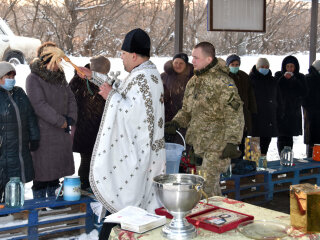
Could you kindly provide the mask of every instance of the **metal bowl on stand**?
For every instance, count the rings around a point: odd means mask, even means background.
[[[188,223],[185,217],[197,204],[201,198],[201,194],[204,182],[204,178],[200,176],[191,174],[170,174],[166,175],[162,175],[156,176],[153,180],[155,184],[156,188],[156,193],[159,200],[168,211],[173,217],[172,221],[168,224],[163,227],[162,232],[163,236],[169,239],[180,240],[186,239],[190,239],[196,237],[197,233],[196,229],[192,224]]]

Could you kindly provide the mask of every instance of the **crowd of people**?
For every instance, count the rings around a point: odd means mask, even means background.
[[[228,169],[231,159],[242,157],[244,152],[244,139],[248,136],[259,137],[261,154],[266,156],[272,136],[278,138],[277,146],[280,153],[285,146],[293,147],[293,136],[302,135],[302,115],[304,119],[304,133],[307,146],[307,156],[311,157],[313,144],[320,143],[320,96],[320,59],[314,62],[306,76],[299,71],[300,67],[297,58],[291,55],[284,58],[279,72],[272,74],[268,59],[259,58],[248,74],[240,70],[241,58],[233,53],[225,60],[216,57],[214,46],[208,42],[200,42],[192,49],[192,63],[186,53],[178,53],[164,65],[164,72],[160,75],[155,65],[150,60],[150,38],[146,32],[138,28],[127,33],[121,47],[124,69],[130,74],[119,84],[112,84],[109,80],[110,61],[103,56],[93,57],[86,66],[78,68],[68,85],[57,51],[58,47],[52,42],[45,42],[39,47],[36,58],[30,64],[31,72],[26,80],[26,94],[22,88],[15,86],[16,69],[9,63],[0,61],[0,198],[3,203],[4,188],[10,177],[20,177],[23,183],[33,181],[32,189],[34,198],[52,197],[59,186],[59,178],[74,174],[75,170],[73,152],[80,152],[81,162],[78,172],[81,180],[81,189],[92,191],[103,206],[111,214],[129,205],[139,206],[151,212],[161,205],[156,198],[152,182],[153,177],[165,173],[165,141],[181,143],[181,138],[176,136],[176,130],[181,131],[188,145],[188,154],[206,175],[204,190],[209,196],[221,195],[220,184],[220,174]],[[104,224],[99,239],[106,239],[113,225]]]

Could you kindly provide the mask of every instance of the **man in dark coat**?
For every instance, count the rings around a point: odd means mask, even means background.
[[[187,54],[183,53],[179,53],[174,56],[172,60],[167,61],[164,66],[164,72],[160,74],[163,82],[164,90],[165,119],[165,122],[171,121],[176,114],[182,107],[183,98],[186,86],[189,80],[193,75],[193,64],[189,63]],[[184,143],[179,135],[165,135],[166,141],[180,144]],[[186,130],[184,129],[179,129],[183,136],[185,136]]]
[[[260,137],[260,147],[262,156],[266,156],[270,142],[272,137],[276,137],[278,133],[277,132],[277,123],[276,119],[277,103],[277,82],[273,76],[271,71],[269,68],[269,61],[265,58],[259,58],[257,62],[253,67],[249,75],[255,94],[257,106],[257,113],[253,114],[253,118],[252,137]]]
[[[95,143],[101,120],[105,104],[105,100],[98,93],[100,88],[88,80],[81,79],[75,72],[75,74],[69,85],[75,96],[78,109],[78,120],[76,124],[76,129],[74,134],[73,151],[80,153],[81,159],[81,163],[78,172],[81,182],[81,188],[86,189],[90,187],[89,180],[90,165],[93,148]],[[100,73],[107,74],[110,69],[110,61],[106,58],[102,56],[98,56],[91,59],[90,58],[91,64],[86,65],[87,68]]]
[[[303,104],[305,116],[304,121],[304,141],[307,146],[307,157],[312,157],[312,148],[314,144],[320,144],[320,85],[320,60],[316,60],[309,69],[309,74],[306,75],[306,81],[308,93],[304,99]]]
[[[256,101],[254,93],[248,74],[240,70],[239,69],[241,62],[240,57],[234,54],[229,56],[228,56],[226,60],[226,64],[230,70],[229,75],[234,81],[238,89],[238,92],[243,103],[243,108],[245,123],[244,132],[243,136],[242,141],[239,147],[240,151],[244,154],[244,139],[248,136],[252,136],[252,114],[257,113],[257,108]]]
[[[299,72],[300,67],[297,59],[293,56],[288,56],[283,59],[281,71],[275,73],[275,78],[277,79],[279,87],[278,88],[278,98],[277,96],[278,105],[277,114],[278,132],[279,134],[277,144],[279,155],[285,146],[293,147],[293,136],[302,135],[302,118],[301,109],[302,99],[306,94],[305,76]]]
[[[54,59],[42,54],[52,48],[56,48],[55,44],[51,42],[45,42],[38,48],[38,58],[33,61],[30,65],[31,72],[26,80],[26,90],[31,103],[39,120],[40,134],[40,142],[39,149],[32,153],[35,173],[35,177],[32,187],[34,198],[42,198],[47,196],[55,196],[55,191],[59,186],[59,179],[74,174],[74,162],[72,148],[72,139],[69,133],[70,125],[74,125],[77,119],[77,108],[74,96],[66,80],[65,75],[61,68]]]
[[[25,183],[34,179],[34,172],[31,154],[30,151],[34,151],[38,148],[40,136],[38,124],[36,116],[29,100],[23,89],[19,87],[15,86],[15,81],[14,76],[17,74],[14,68],[9,62],[0,62],[0,143],[0,202],[2,202],[2,198],[4,191],[4,187],[11,177],[20,177],[22,182]]]

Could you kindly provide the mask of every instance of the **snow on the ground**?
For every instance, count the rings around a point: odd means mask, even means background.
[[[240,69],[248,73],[256,62],[259,57],[264,57],[268,59],[270,64],[270,68],[273,74],[277,71],[281,71],[281,65],[282,61],[285,56],[267,55],[250,55],[246,56],[241,56],[241,65]],[[19,65],[15,67],[17,71],[16,80],[16,84],[24,89],[25,89],[25,82],[26,78],[30,72],[30,69],[28,65]],[[303,136],[294,137],[294,142],[293,149],[295,158],[301,158],[306,157],[305,150],[305,145],[303,142]],[[308,53],[299,53],[293,55],[299,60],[300,66],[300,72],[304,74],[308,74],[309,62],[309,57]],[[123,79],[128,73],[124,71],[124,70],[121,58],[109,58],[111,65],[111,71],[120,71],[119,79]],[[270,161],[279,159],[279,156],[277,150],[276,138],[273,138],[270,145],[267,155],[267,159]],[[171,57],[151,57],[151,61],[155,63],[157,67],[159,72],[162,73],[165,62],[171,59]],[[95,230],[88,234],[82,234],[75,239],[84,240],[93,240],[98,239],[98,232]],[[83,66],[90,62],[88,57],[69,57],[75,64],[79,66]],[[68,82],[70,81],[74,74],[74,69],[70,64],[66,63],[64,65],[65,74]],[[25,184],[25,199],[32,199],[32,189],[31,191],[32,182]],[[80,164],[80,154],[74,152],[74,156],[75,166],[76,170],[75,175],[77,175],[77,170]],[[228,56],[218,56],[225,60]],[[317,54],[318,59],[319,58],[320,54]],[[192,58],[190,56],[190,63]]]

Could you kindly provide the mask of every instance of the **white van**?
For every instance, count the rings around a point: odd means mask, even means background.
[[[37,48],[41,45],[41,41],[38,39],[26,37],[18,36],[15,35],[5,21],[0,17],[0,61],[7,61],[15,65],[19,64],[23,64],[30,61],[36,57],[36,52]]]

